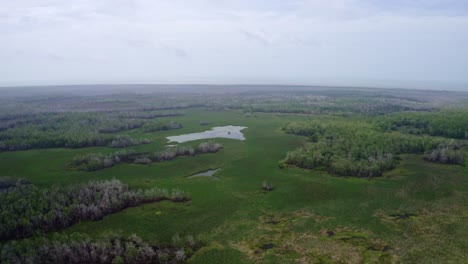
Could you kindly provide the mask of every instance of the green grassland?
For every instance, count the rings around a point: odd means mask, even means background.
[[[138,206],[107,216],[103,220],[81,222],[61,232],[68,233],[81,232],[96,236],[109,231],[116,231],[126,235],[136,234],[150,243],[169,244],[174,234],[195,236],[204,242],[204,246],[189,259],[189,263],[392,263],[463,263],[468,257],[468,166],[454,165],[430,163],[423,160],[422,155],[402,155],[397,167],[380,177],[369,179],[333,176],[318,171],[295,168],[278,168],[278,161],[284,158],[286,153],[302,145],[307,138],[284,133],[280,128],[287,122],[313,119],[314,115],[259,113],[247,117],[241,110],[213,111],[191,108],[184,110],[185,116],[166,117],[158,119],[179,122],[184,126],[180,129],[146,133],[139,129],[119,133],[152,140],[151,144],[131,147],[139,151],[155,151],[164,149],[167,136],[203,131],[212,126],[237,125],[249,127],[244,131],[246,140],[215,139],[224,146],[218,153],[176,158],[170,161],[148,165],[124,164],[93,172],[70,170],[67,165],[75,156],[93,152],[114,152],[110,147],[98,147],[75,149],[38,149],[0,153],[0,173],[4,176],[24,177],[39,187],[115,178],[136,188],[179,188],[191,194],[191,201],[182,203],[161,202]],[[195,173],[216,168],[222,168],[216,175],[220,180],[205,178],[185,178]],[[275,188],[270,193],[261,189],[262,181],[271,182]],[[200,126],[200,121],[210,122],[210,126]]]

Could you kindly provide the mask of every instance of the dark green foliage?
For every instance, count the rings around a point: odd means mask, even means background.
[[[183,127],[182,126],[181,124],[177,122],[172,122],[164,123],[158,122],[160,123],[154,123],[146,124],[143,128],[144,131],[147,132],[151,132],[167,130],[179,129]]]
[[[436,147],[443,140],[422,136],[415,136],[398,133],[383,133],[374,129],[370,124],[358,121],[350,121],[335,119],[319,120],[304,123],[290,123],[282,129],[287,133],[308,136],[311,142],[296,150],[288,153],[286,158],[281,162],[299,167],[311,169],[317,168],[326,170],[331,173],[342,176],[374,177],[382,175],[383,171],[389,170],[395,167],[397,161],[395,157],[401,153],[422,153]]]
[[[114,133],[122,131],[130,130],[139,128],[143,126],[144,122],[139,120],[127,120],[124,122],[120,122],[112,123],[104,127],[98,129],[99,134],[100,133]]]
[[[125,237],[111,233],[105,234],[97,238],[93,238],[85,234],[77,233],[69,235],[56,234],[49,238],[42,237],[9,242],[1,247],[0,260],[3,263],[19,264],[20,263],[68,263],[72,264],[91,263],[107,264],[126,263],[184,263],[186,258],[190,257],[193,253],[201,247],[201,242],[195,242],[191,236],[183,238],[179,238],[177,245],[159,246],[151,245],[146,242],[136,235]]]
[[[186,115],[182,112],[170,112],[172,111],[166,112],[155,111],[157,112],[147,109],[143,109],[143,112],[139,111],[131,112],[127,112],[119,114],[119,117],[124,118],[128,118],[149,119],[154,119],[158,117],[164,117],[181,116]]]
[[[137,153],[131,150],[123,150],[108,154],[98,153],[91,153],[84,156],[79,156],[74,158],[70,165],[81,170],[88,171],[94,171],[114,166],[114,165],[122,162],[140,164],[149,164],[153,162],[162,162],[174,159],[180,156],[193,156],[197,154],[214,153],[218,151],[222,148],[222,145],[211,141],[209,142],[201,142],[196,148],[189,146],[179,146],[166,149],[158,152],[150,153]]]
[[[19,179],[8,177],[0,177],[0,192],[7,190],[11,188],[17,188],[29,184],[29,181],[25,179]]]
[[[1,179],[0,184],[3,188],[0,193],[0,240],[7,240],[28,237],[39,231],[51,231],[63,229],[81,220],[100,220],[106,215],[119,211],[125,208],[141,204],[163,200],[169,200],[180,202],[188,199],[187,194],[179,190],[175,190],[170,193],[166,190],[156,188],[144,190],[130,190],[127,185],[123,184],[118,180],[91,182],[84,184],[65,186],[58,186],[47,189],[41,189],[21,180]]]
[[[468,139],[468,110],[464,109],[457,110],[446,110],[438,112],[422,113],[417,113],[413,112],[409,113],[398,113],[380,118],[375,122],[378,127],[386,131],[396,130],[398,129],[413,134],[426,134],[434,136],[439,136],[458,139]]]
[[[148,140],[138,140],[123,136],[113,136],[109,134],[124,131],[140,128],[146,123],[145,118],[139,116],[139,112],[125,112],[125,114],[119,112],[91,113],[74,113],[67,112],[63,113],[31,113],[23,115],[7,115],[0,118],[5,120],[5,124],[0,127],[0,151],[11,151],[42,148],[57,148],[61,147],[70,148],[77,148],[101,146],[124,147],[148,143]],[[171,113],[160,112],[152,114],[158,116],[166,116],[181,115],[178,113]],[[147,112],[141,112],[147,114]]]
[[[124,136],[118,136],[111,142],[110,146],[114,148],[122,148],[139,145],[152,143],[151,142],[149,139],[134,139],[128,136],[122,135]]]

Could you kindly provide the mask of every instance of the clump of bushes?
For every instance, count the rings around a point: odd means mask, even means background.
[[[136,235],[135,234],[127,237],[112,233],[107,233],[97,238],[93,238],[86,234],[74,233],[70,235],[56,234],[48,238],[40,237],[9,242],[0,247],[0,262],[5,263],[68,263],[72,264],[91,263],[107,264],[124,263],[183,263],[197,250],[202,246],[201,242],[195,241],[192,236],[177,239],[177,244],[163,246],[151,245]]]
[[[141,156],[143,157],[139,157],[134,160],[134,163],[137,164],[151,164],[152,162],[153,161],[149,158],[145,156]]]
[[[151,132],[169,130],[178,129],[182,128],[182,124],[172,121],[173,122],[163,123],[153,123],[147,124],[144,126],[143,127],[144,132]]]
[[[266,191],[272,191],[274,189],[274,185],[270,182],[266,181],[263,181],[262,184],[262,189]]]
[[[117,180],[103,181],[92,181],[86,184],[81,184],[66,186],[57,186],[47,189],[41,189],[23,180],[2,179],[0,181],[1,190],[0,198],[0,240],[18,239],[31,236],[39,231],[54,231],[62,229],[82,220],[100,220],[106,215],[140,204],[165,200],[180,202],[190,199],[188,194],[180,190],[171,190],[153,188],[144,190],[140,189],[132,190],[126,185]]]
[[[213,153],[219,151],[222,147],[222,145],[218,143],[212,142],[214,141],[211,141],[207,142],[203,142],[199,144],[196,150],[197,153]]]
[[[86,155],[82,156],[78,156],[74,158],[70,165],[84,171],[94,171],[114,166],[116,164],[121,162],[123,156],[128,156],[130,152],[125,150],[110,154],[96,153],[90,153]]]
[[[0,195],[2,191],[7,190],[11,188],[18,188],[30,184],[28,180],[20,178],[20,179],[13,178],[9,177],[5,177],[4,176],[0,177]]]
[[[453,140],[451,141],[445,142],[441,144],[435,149],[432,150],[425,153],[424,158],[426,161],[442,163],[453,164],[464,164],[464,154],[461,148],[461,144],[457,143]]]
[[[151,142],[149,139],[135,139],[125,135],[118,135],[110,144],[110,146],[114,148],[122,148],[139,145],[152,143]]]

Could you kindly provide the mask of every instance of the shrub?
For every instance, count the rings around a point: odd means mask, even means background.
[[[200,143],[196,150],[197,153],[212,153],[216,152],[223,147],[222,146],[222,145],[218,143],[212,142],[214,141],[210,141],[208,142],[204,142]]]
[[[424,158],[426,161],[442,163],[453,164],[464,164],[464,154],[461,148],[461,144],[457,143],[454,140],[442,143],[436,148],[425,153]]]
[[[262,189],[268,191],[272,191],[274,188],[273,184],[269,182],[265,181],[263,181],[262,184]]]

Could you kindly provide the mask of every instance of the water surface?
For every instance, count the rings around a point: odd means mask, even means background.
[[[186,134],[175,136],[170,136],[166,138],[171,142],[181,143],[196,140],[202,139],[219,138],[226,138],[240,140],[245,140],[244,134],[240,131],[248,127],[238,126],[234,126],[230,125],[228,126],[218,127],[214,127],[210,130],[202,132]]]
[[[217,180],[220,178],[212,176],[221,169],[212,169],[214,170],[209,170],[199,173],[192,175],[186,178],[203,177],[210,177]]]

